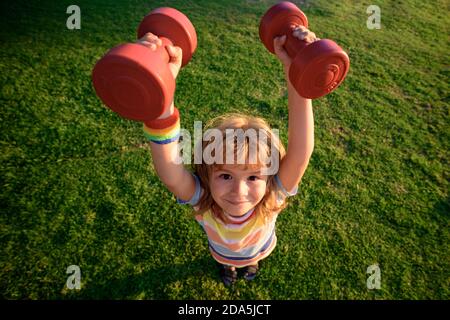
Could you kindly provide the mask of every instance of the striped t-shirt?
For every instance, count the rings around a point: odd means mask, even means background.
[[[195,216],[196,219],[205,232],[208,238],[210,252],[215,260],[222,264],[238,267],[242,267],[256,264],[260,260],[265,258],[272,252],[276,245],[277,240],[275,232],[275,224],[278,214],[274,214],[270,221],[264,221],[263,216],[257,216],[254,208],[240,217],[232,216],[224,212],[226,222],[216,218],[211,210]],[[198,177],[194,174],[196,182],[196,190],[190,201],[184,201],[177,198],[177,202],[181,204],[191,204],[195,211],[202,191]],[[283,202],[283,197],[292,196],[297,193],[297,187],[291,192],[286,191],[276,174],[275,178],[282,195],[277,199]]]

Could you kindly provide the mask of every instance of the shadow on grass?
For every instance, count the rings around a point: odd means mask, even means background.
[[[127,276],[121,279],[111,280],[106,283],[90,283],[83,291],[83,295],[76,298],[85,299],[106,299],[110,300],[133,299],[172,299],[165,290],[171,283],[184,280],[191,277],[200,277],[205,276],[219,281],[216,264],[211,257],[207,256],[197,260],[187,262],[183,264],[176,264],[163,266],[151,269],[141,274],[135,274]]]
[[[435,211],[439,212],[443,217],[447,217],[447,219],[450,215],[450,196],[448,196],[446,200],[437,201],[434,206],[434,208],[436,210],[432,210]]]

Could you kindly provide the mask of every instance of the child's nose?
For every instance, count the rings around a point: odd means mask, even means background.
[[[232,192],[233,192],[239,195],[246,195],[248,191],[248,187],[246,181],[242,180],[236,180],[234,184],[233,183],[233,188]]]

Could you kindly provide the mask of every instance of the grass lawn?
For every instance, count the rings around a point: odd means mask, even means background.
[[[0,295],[7,299],[429,299],[450,299],[449,167],[450,151],[449,92],[449,19],[447,1],[376,1],[381,10],[381,30],[369,30],[366,26],[368,1],[296,1],[308,17],[311,29],[320,37],[334,39],[351,57],[351,69],[344,83],[334,93],[313,102],[315,118],[315,151],[297,194],[279,217],[277,226],[278,246],[263,263],[259,278],[249,283],[239,280],[232,290],[223,286],[208,250],[206,237],[186,206],[177,205],[175,199],[158,180],[140,124],[121,118],[102,105],[91,84],[91,71],[96,61],[110,48],[120,43],[135,41],[137,27],[143,16],[156,7],[171,6],[185,13],[196,27],[198,47],[194,57],[178,76],[175,102],[181,113],[182,127],[193,132],[194,121],[204,121],[227,112],[240,111],[266,118],[287,144],[287,97],[281,64],[260,42],[258,32],[260,18],[275,1],[168,1],[121,0],[35,1],[15,0],[0,3],[0,149],[0,248]],[[81,269],[81,290],[66,289],[66,268],[77,264]],[[68,30],[66,8],[75,3],[81,8],[81,30]],[[378,263],[381,273],[381,290],[369,290],[366,285],[368,266]]]

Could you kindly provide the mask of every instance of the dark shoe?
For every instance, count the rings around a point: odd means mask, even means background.
[[[236,282],[237,278],[237,273],[236,268],[232,269],[233,267],[226,265],[224,265],[220,264],[220,276],[225,286],[229,286],[234,284]]]
[[[245,280],[249,281],[253,280],[256,276],[258,272],[258,265],[256,264],[257,265],[253,265],[245,267],[244,274],[243,276]]]

